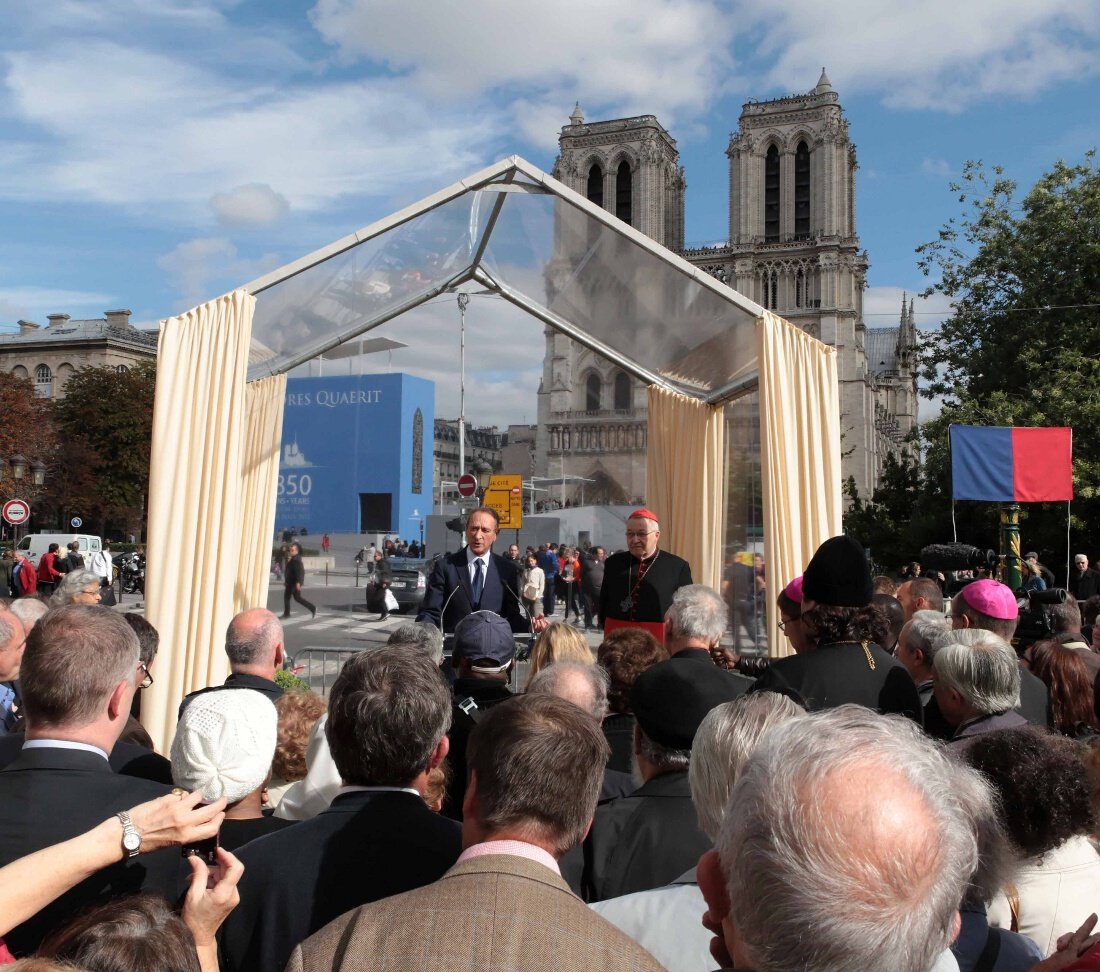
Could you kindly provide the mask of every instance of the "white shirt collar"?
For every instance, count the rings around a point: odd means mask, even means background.
[[[406,787],[376,786],[344,785],[338,790],[337,795],[356,792],[402,792],[411,794],[419,798],[423,798],[420,792],[413,788]]]
[[[98,754],[105,760],[110,760],[107,752],[96,746],[75,741],[47,739],[26,740],[23,744],[23,749],[41,749],[50,748],[86,751]]]
[[[482,555],[477,555],[473,553],[471,549],[467,546],[466,551],[467,549],[468,566],[472,567],[475,560],[481,560],[486,568],[489,566],[491,554],[491,550]]]

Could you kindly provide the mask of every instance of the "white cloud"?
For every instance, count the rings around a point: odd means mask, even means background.
[[[922,160],[921,167],[921,171],[926,174],[942,178],[947,178],[952,177],[955,173],[950,164],[944,158],[938,158],[926,157]]]
[[[100,317],[105,309],[114,308],[117,298],[113,295],[92,291],[70,290],[28,286],[14,287],[0,287],[0,321],[13,322],[19,319],[31,320],[45,326],[47,315],[53,313],[69,313],[74,319],[90,313]]]
[[[1100,31],[1100,6],[1075,0],[1048,0],[1040,5],[1032,0],[925,0],[919,4],[898,0],[839,0],[828,4],[799,0],[777,5],[769,0],[741,0],[738,11],[742,25],[760,31],[759,50],[772,60],[769,75],[772,82],[790,90],[806,90],[807,65],[825,64],[832,84],[845,94],[866,90],[881,96],[886,106],[953,111],[993,96],[1029,97],[1056,84],[1096,74],[1100,67],[1096,54]]]
[[[185,221],[200,220],[212,195],[237,193],[242,185],[262,184],[297,210],[317,211],[351,195],[384,196],[421,179],[437,182],[478,167],[499,124],[498,115],[487,109],[470,118],[468,106],[437,109],[391,80],[380,79],[282,84],[257,78],[246,81],[166,53],[131,48],[109,41],[62,40],[8,56],[5,78],[7,110],[23,123],[0,147],[0,165],[5,169],[0,198],[105,203]]]
[[[400,73],[408,86],[437,102],[477,99],[489,93],[508,106],[523,134],[539,145],[551,145],[577,98],[592,117],[607,110],[617,114],[656,113],[666,125],[678,119],[696,117],[722,92],[732,70],[730,47],[736,25],[725,4],[712,0],[600,0],[561,0],[540,4],[519,4],[503,0],[459,4],[444,0],[424,0],[412,6],[402,0],[319,0],[310,15],[317,29],[349,61],[364,59]]]
[[[236,187],[228,193],[216,193],[211,197],[210,204],[221,225],[228,226],[261,226],[274,224],[281,220],[290,207],[288,201],[268,185],[256,183]]]
[[[280,264],[281,258],[276,254],[266,254],[255,259],[240,259],[236,245],[226,238],[214,237],[192,239],[179,244],[171,251],[157,258],[157,265],[166,272],[181,294],[179,309],[190,308],[218,295],[210,290],[215,281],[227,279],[246,281]]]

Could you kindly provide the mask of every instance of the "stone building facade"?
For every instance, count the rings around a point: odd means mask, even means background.
[[[652,115],[586,124],[579,105],[561,132],[554,177],[724,282],[837,349],[844,478],[851,477],[864,497],[874,488],[887,452],[899,449],[918,418],[913,308],[904,306],[898,327],[867,328],[862,315],[868,260],[860,245],[856,224],[856,152],[838,96],[823,70],[817,85],[810,93],[745,104],[729,145],[729,239],[720,244],[685,249],[683,223],[686,182],[675,141]],[[539,432],[535,463],[540,474],[568,473],[598,478],[609,501],[645,497],[646,389],[602,358],[548,329],[539,407]]]
[[[130,324],[131,310],[109,310],[104,318],[75,320],[66,314],[50,314],[46,329],[35,322],[20,320],[18,333],[0,335],[0,369],[34,381],[37,395],[45,398],[64,397],[67,378],[82,367],[110,367],[120,370],[127,370],[142,361],[156,358],[158,332],[137,329]]]

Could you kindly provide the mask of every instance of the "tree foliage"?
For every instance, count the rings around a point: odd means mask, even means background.
[[[963,212],[943,226],[937,239],[918,248],[920,268],[935,281],[924,294],[939,292],[952,299],[953,315],[922,346],[925,395],[943,397],[942,414],[924,426],[926,486],[948,507],[950,503],[949,425],[1074,426],[1075,540],[1096,552],[1100,537],[1100,439],[1091,433],[1100,421],[1100,195],[1100,174],[1093,151],[1077,166],[1058,161],[1021,200],[1016,185],[999,167],[988,170],[979,162],[967,162],[960,182],[952,186]],[[1061,557],[1065,548],[1065,506],[1058,503],[1024,507],[1023,542]],[[984,527],[989,515],[983,509],[976,520],[966,516],[966,524]],[[965,504],[973,514],[978,504]]]
[[[81,472],[82,476],[63,490],[63,508],[66,513],[79,513],[103,533],[110,527],[134,526],[139,522],[148,486],[152,428],[152,415],[156,374],[154,362],[142,362],[124,373],[109,367],[84,368],[71,375],[65,385],[65,397],[54,404],[54,419],[67,456],[67,467]]]

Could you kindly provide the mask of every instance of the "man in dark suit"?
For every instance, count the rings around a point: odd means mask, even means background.
[[[29,636],[21,667],[22,698],[26,720],[26,739],[19,757],[0,773],[0,866],[39,849],[69,839],[138,804],[170,792],[168,786],[112,773],[107,758],[126,724],[133,696],[146,673],[139,659],[138,639],[122,616],[102,607],[71,605],[52,610],[37,623]],[[139,858],[140,834],[134,847],[122,843],[128,831],[120,818],[118,840],[129,856],[82,882],[3,938],[16,956],[34,953],[44,937],[86,907],[112,898],[145,891],[161,894],[174,901],[181,873],[179,851],[163,850]]]
[[[179,717],[194,697],[208,692],[237,689],[250,689],[260,692],[274,703],[284,692],[274,679],[277,672],[283,668],[285,656],[284,631],[279,618],[265,608],[253,608],[238,613],[227,627],[225,648],[229,661],[231,673],[223,684],[199,689],[183,698],[179,708]]]
[[[298,544],[292,543],[288,549],[289,559],[285,567],[284,580],[284,610],[282,618],[290,618],[290,604],[291,598],[311,612],[311,616],[315,617],[317,612],[316,606],[301,596],[301,592],[305,579],[305,570]]]
[[[389,645],[356,655],[343,668],[330,693],[326,737],[343,785],[327,810],[313,818],[246,844],[237,854],[246,868],[240,887],[241,902],[220,931],[222,968],[228,972],[282,970],[296,944],[351,908],[436,881],[456,861],[461,849],[461,826],[430,810],[422,797],[429,771],[440,765],[447,754],[452,697],[438,667],[426,653]]]
[[[476,611],[487,610],[504,617],[514,632],[529,632],[532,627],[520,600],[520,580],[517,564],[490,552],[499,530],[499,515],[493,508],[479,507],[470,514],[466,528],[467,545],[459,551],[441,557],[431,574],[417,620],[431,622],[450,634],[461,619]]]
[[[462,856],[439,882],[367,905],[340,917],[296,948],[287,967],[290,972],[363,972],[413,968],[421,972],[483,972],[490,969],[535,972],[560,969],[575,972],[657,972],[662,968],[651,955],[579,901],[560,877],[558,860],[581,840],[591,820],[609,750],[596,721],[568,701],[545,695],[515,697],[487,712],[470,739],[470,783],[465,796]]]
[[[1070,592],[1079,602],[1083,602],[1100,592],[1100,572],[1088,566],[1087,555],[1078,553],[1074,559],[1074,568],[1071,572],[1068,588]]]
[[[675,592],[679,588],[693,583],[690,567],[686,561],[659,548],[660,528],[656,515],[648,509],[638,509],[627,519],[626,536],[628,550],[607,558],[599,602],[599,624],[607,630],[620,624],[646,627],[660,640],[662,636],[660,629]]]
[[[691,796],[687,771],[695,732],[710,710],[745,693],[740,677],[732,678],[708,659],[702,664],[680,658],[657,663],[640,674],[631,689],[630,702],[637,721],[634,732],[634,759],[643,784],[632,793],[598,807],[586,848],[582,887],[586,900],[596,901],[664,886],[689,870],[711,843],[699,827]]]

